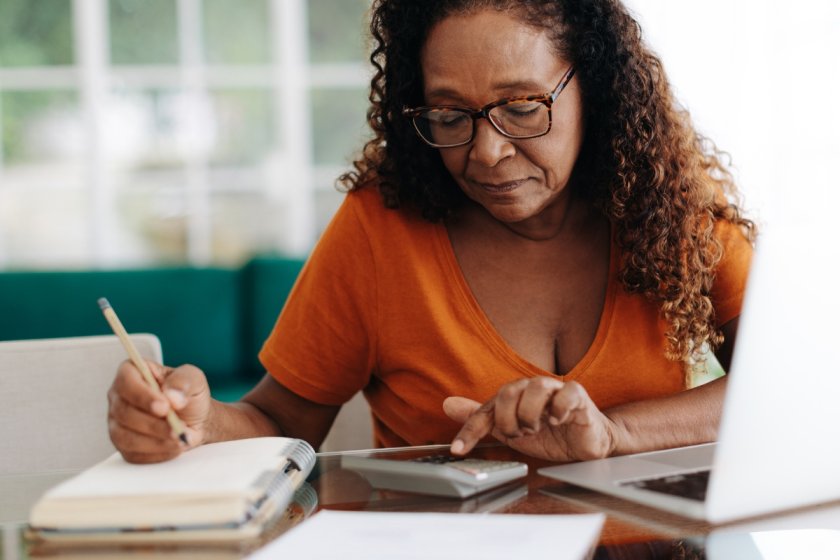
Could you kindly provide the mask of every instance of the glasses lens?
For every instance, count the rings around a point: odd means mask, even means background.
[[[471,139],[473,124],[472,118],[468,113],[455,109],[448,109],[443,108],[428,110],[414,117],[413,122],[420,135],[429,143],[436,146],[451,146],[466,143]]]
[[[548,131],[550,123],[550,108],[543,103],[530,101],[513,101],[497,106],[490,110],[488,116],[503,133],[514,138],[524,138],[542,135]]]

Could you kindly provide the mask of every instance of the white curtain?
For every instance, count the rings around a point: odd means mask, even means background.
[[[799,2],[769,0],[625,0],[641,24],[645,39],[661,57],[678,98],[690,111],[698,129],[717,143],[718,147],[730,153],[747,208],[761,223],[807,223],[821,218],[833,220],[840,210],[840,180],[837,173],[840,162],[840,0],[803,0]]]

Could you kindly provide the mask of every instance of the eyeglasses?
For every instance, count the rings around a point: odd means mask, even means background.
[[[475,136],[476,121],[481,118],[486,118],[499,133],[509,138],[518,139],[534,138],[547,134],[551,128],[551,110],[552,104],[564,89],[574,75],[575,69],[571,66],[551,93],[505,98],[491,103],[477,110],[471,108],[451,105],[427,106],[416,108],[404,108],[402,112],[403,116],[410,118],[416,131],[422,140],[432,147],[443,148],[462,146],[471,142]]]

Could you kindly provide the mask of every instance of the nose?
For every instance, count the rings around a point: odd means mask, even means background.
[[[475,135],[470,147],[469,158],[472,161],[488,167],[493,167],[506,158],[511,157],[515,154],[515,148],[510,139],[498,132],[486,118],[476,120]]]

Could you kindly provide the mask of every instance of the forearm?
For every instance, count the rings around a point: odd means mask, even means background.
[[[208,420],[206,443],[265,436],[280,436],[285,435],[278,425],[269,416],[253,405],[247,402],[225,403],[213,400],[211,406],[211,410]]]
[[[281,385],[269,375],[265,375],[255,387],[238,402],[229,404],[212,401],[211,411],[209,416],[206,442],[265,436],[283,436],[304,439],[315,447],[320,446],[327,434],[340,407],[315,403],[300,396]]]
[[[716,440],[727,379],[724,377],[699,387],[667,397],[625,404],[603,411],[614,424],[612,455],[619,455],[703,443]]]

